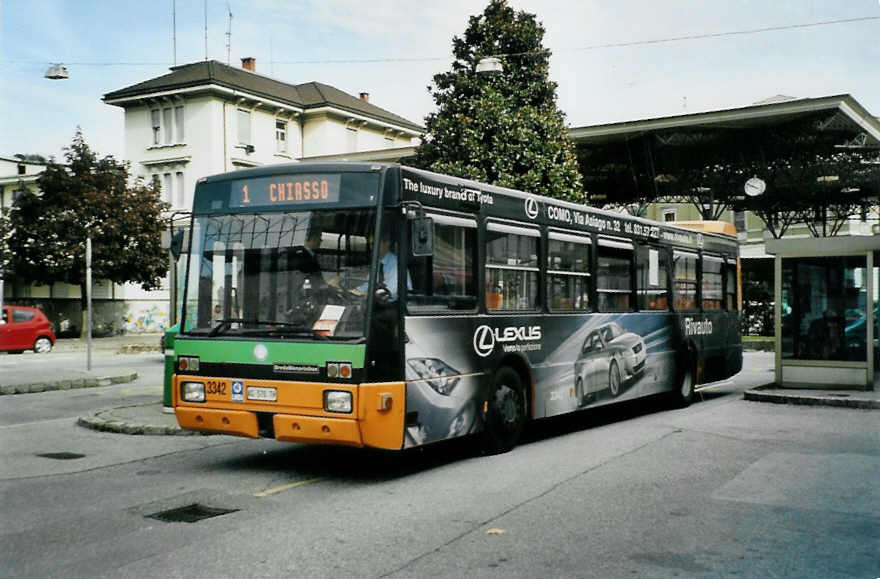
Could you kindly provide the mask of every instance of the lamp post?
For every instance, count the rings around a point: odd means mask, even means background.
[[[92,248],[91,237],[87,237],[86,244],[86,282],[87,304],[86,324],[87,334],[87,371],[91,371],[92,347],[92,270],[91,266],[92,256]]]
[[[476,73],[483,74],[503,71],[503,65],[499,57],[483,57],[478,62],[476,66]]]

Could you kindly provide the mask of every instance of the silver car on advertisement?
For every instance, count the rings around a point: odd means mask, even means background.
[[[645,370],[646,349],[643,339],[639,335],[625,330],[616,322],[610,322],[594,329],[588,333],[575,364],[575,394],[580,405],[584,405],[592,394],[607,389],[614,398],[620,394],[623,384],[641,374]]]

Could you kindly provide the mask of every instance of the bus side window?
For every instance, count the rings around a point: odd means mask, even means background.
[[[738,309],[737,290],[737,265],[735,261],[727,261],[724,266],[726,275],[725,288],[725,295],[726,307],[728,311],[735,311]]]
[[[607,312],[628,311],[632,310],[632,284],[633,248],[632,243],[599,238],[597,279],[597,304],[599,312]]]
[[[669,310],[667,280],[668,252],[664,249],[647,246],[638,246],[637,278],[638,305],[640,310],[664,311]]]
[[[590,307],[589,295],[591,278],[590,267],[591,246],[589,237],[553,232],[549,232],[547,278],[550,311],[589,311]]]
[[[703,254],[702,263],[702,306],[704,310],[718,310],[722,309],[723,301],[722,273],[722,267],[723,263],[722,258]]]
[[[673,254],[674,296],[674,308],[679,311],[693,310],[697,309],[697,269],[698,257],[696,254],[675,250]]]
[[[509,311],[536,310],[539,306],[538,297],[538,231],[524,228],[489,223],[487,227],[486,282],[486,308],[490,311],[500,310]]]
[[[476,223],[465,220],[432,216],[434,220],[434,252],[432,256],[411,256],[409,269],[412,279],[412,289],[408,293],[408,307],[410,311],[430,311],[454,309],[475,309],[477,301],[475,267],[477,246]]]

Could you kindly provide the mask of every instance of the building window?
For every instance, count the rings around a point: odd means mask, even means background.
[[[172,123],[173,108],[167,107],[163,109],[163,126],[164,144],[170,144],[174,142],[173,133],[173,121]]]
[[[238,143],[241,145],[251,145],[251,112],[247,110],[238,109],[237,118],[237,131]]]
[[[184,172],[175,172],[175,187],[177,198],[176,208],[177,207],[181,208],[185,207],[185,195],[184,176]]]
[[[591,250],[589,237],[552,232],[549,235],[547,272],[549,299],[549,306],[552,311],[589,311],[590,269],[590,256]]]
[[[276,153],[288,153],[287,138],[287,131],[288,125],[287,121],[279,120],[276,119],[275,127],[276,147]]]
[[[734,211],[734,224],[738,234],[747,234],[747,219],[745,211]]]
[[[163,200],[168,203],[172,203],[173,199],[173,188],[172,173],[164,173],[162,178]]]
[[[486,283],[487,281],[486,305],[488,310],[535,310],[538,306],[538,231],[492,223],[487,228]]]
[[[599,238],[597,270],[597,304],[599,312],[628,311],[632,309],[632,289],[633,247],[630,242]]]
[[[184,106],[179,106],[160,108],[150,110],[151,119],[152,139],[152,145],[168,145],[176,143],[182,143],[184,140]]]
[[[161,124],[160,120],[161,116],[160,111],[161,110],[155,109],[151,111],[152,135],[152,145],[159,145],[161,141]]]
[[[637,273],[636,277],[637,283],[638,305],[640,310],[668,310],[667,266],[668,262],[668,252],[664,249],[645,246],[639,246],[638,251]]]
[[[184,106],[177,106],[174,108],[175,126],[175,137],[176,142],[180,143],[184,142],[185,138],[184,127]]]
[[[664,209],[662,213],[663,221],[666,222],[672,222],[676,221],[676,209]]]
[[[22,163],[17,165],[17,174],[20,175],[25,175],[26,173],[26,166]]]

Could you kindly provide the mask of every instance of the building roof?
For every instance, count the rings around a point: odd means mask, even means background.
[[[324,107],[329,107],[364,116],[420,133],[424,128],[415,123],[329,85],[316,82],[293,85],[240,68],[232,67],[214,60],[210,60],[172,67],[170,73],[157,77],[105,94],[103,99],[106,103],[123,106],[132,101],[186,89],[194,90],[202,88],[209,91],[212,86],[242,91],[255,96],[271,99],[307,111]]]

